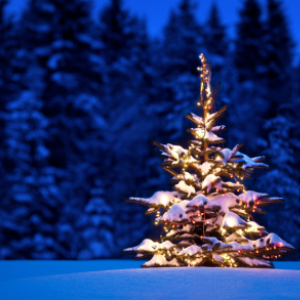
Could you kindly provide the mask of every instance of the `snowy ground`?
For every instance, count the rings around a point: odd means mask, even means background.
[[[228,299],[249,299],[253,300],[260,299],[300,299],[300,262],[275,262],[275,270],[255,269],[181,268],[138,269],[142,261],[110,260],[100,261],[0,261],[0,300],[15,299],[34,300],[39,299],[44,300],[111,299]]]

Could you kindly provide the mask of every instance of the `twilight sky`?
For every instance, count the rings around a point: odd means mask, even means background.
[[[123,0],[126,7],[134,13],[146,18],[150,34],[154,36],[159,35],[162,28],[167,22],[170,9],[175,8],[180,0]],[[194,2],[198,3],[198,19],[202,22],[206,19],[210,8],[213,2],[216,1],[220,9],[221,18],[224,24],[228,26],[228,33],[233,37],[235,33],[235,24],[238,18],[238,11],[242,5],[243,0],[194,0]],[[296,43],[296,47],[295,51],[298,59],[300,58],[300,0],[282,0],[286,15],[287,15],[290,28],[292,35]],[[28,0],[11,0],[8,8],[8,12],[20,13]],[[90,0],[94,2],[94,17],[96,18],[100,9],[109,1],[107,0]],[[261,4],[267,0],[260,0]]]

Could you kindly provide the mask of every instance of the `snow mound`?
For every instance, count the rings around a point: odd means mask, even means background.
[[[90,272],[38,277],[5,281],[0,283],[1,299],[10,300],[33,300],[37,299],[50,300],[55,300],[122,299],[210,299],[231,299],[252,299],[299,299],[300,291],[300,271],[267,269],[245,269],[188,267],[186,268],[131,269]]]

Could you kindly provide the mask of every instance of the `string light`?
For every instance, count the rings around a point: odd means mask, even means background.
[[[197,141],[193,140],[188,149],[169,144],[165,145],[156,143],[167,157],[164,163],[164,168],[176,178],[185,183],[186,187],[182,188],[175,187],[177,195],[170,200],[166,194],[152,199],[155,204],[152,208],[156,215],[155,225],[161,223],[162,227],[161,240],[165,243],[161,250],[160,243],[155,244],[155,253],[167,258],[166,265],[171,265],[171,257],[175,258],[182,264],[186,266],[200,266],[208,260],[211,264],[226,267],[233,267],[244,266],[248,262],[240,260],[244,257],[249,258],[259,265],[261,261],[268,259],[277,259],[281,254],[292,250],[288,245],[275,239],[277,245],[270,243],[266,236],[261,237],[257,240],[253,240],[252,234],[261,236],[265,234],[264,230],[252,223],[248,223],[252,217],[249,212],[262,212],[256,205],[261,204],[254,191],[253,199],[256,204],[252,206],[251,200],[247,199],[248,195],[245,187],[242,180],[253,170],[244,169],[242,154],[235,156],[239,146],[227,154],[223,148],[209,145],[215,141],[210,139],[217,133],[216,120],[222,111],[216,112],[211,111],[215,98],[215,90],[212,95],[210,83],[210,65],[207,64],[205,56],[201,53],[200,58],[202,66],[196,69],[201,72],[200,95],[200,100],[196,102],[197,106],[202,106],[203,112],[203,117],[189,114],[189,119],[196,123],[196,127],[190,130]],[[199,195],[207,197],[207,203],[196,206],[190,205]],[[224,247],[214,248],[216,243],[225,244],[235,242],[240,245],[240,249]],[[159,208],[163,208],[163,216],[170,215],[169,219],[161,220]],[[208,236],[216,238],[207,243],[205,239],[206,231],[210,231]],[[207,180],[209,175],[216,176],[219,180],[215,182]],[[234,179],[235,183],[231,181],[223,182],[223,175]],[[146,205],[150,198],[139,201]],[[232,196],[235,191],[242,194]],[[243,245],[250,247],[244,251]],[[203,242],[198,245],[199,237]],[[196,249],[201,249],[196,253],[192,253]],[[188,167],[190,173],[184,172]],[[205,179],[209,184],[204,185]],[[220,209],[214,209],[217,205]],[[147,213],[151,212],[151,206]],[[176,173],[179,168],[180,174]],[[176,244],[175,248],[171,241]],[[183,222],[185,216],[187,221]]]

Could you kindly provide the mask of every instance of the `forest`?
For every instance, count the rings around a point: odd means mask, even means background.
[[[197,68],[200,64],[199,54],[203,52],[212,64],[212,86],[221,83],[218,95],[217,108],[227,104],[228,110],[222,121],[227,127],[224,137],[229,148],[243,141],[243,151],[250,156],[264,155],[270,169],[260,171],[245,183],[248,188],[284,198],[285,202],[268,209],[268,215],[253,215],[254,219],[299,249],[300,245],[300,154],[300,119],[297,112],[300,108],[300,65],[295,52],[295,43],[289,28],[289,22],[280,0],[244,0],[239,14],[234,40],[229,36],[220,16],[218,6],[214,3],[207,18],[197,15],[195,1],[181,0],[176,8],[171,11],[160,38],[149,36],[146,21],[126,9],[122,0],[111,0],[102,8],[96,21],[92,17],[92,7],[87,0],[30,0],[18,21],[6,14],[7,0],[0,0],[0,244],[0,259],[79,259],[120,258],[122,249],[139,242],[146,236],[159,240],[159,231],[153,227],[153,218],[144,215],[145,207],[124,202],[131,196],[149,197],[157,190],[170,190],[170,176],[161,169],[161,157],[151,142],[181,144],[188,139],[186,113],[197,112],[200,80]],[[295,254],[293,259],[300,259],[300,254]]]

